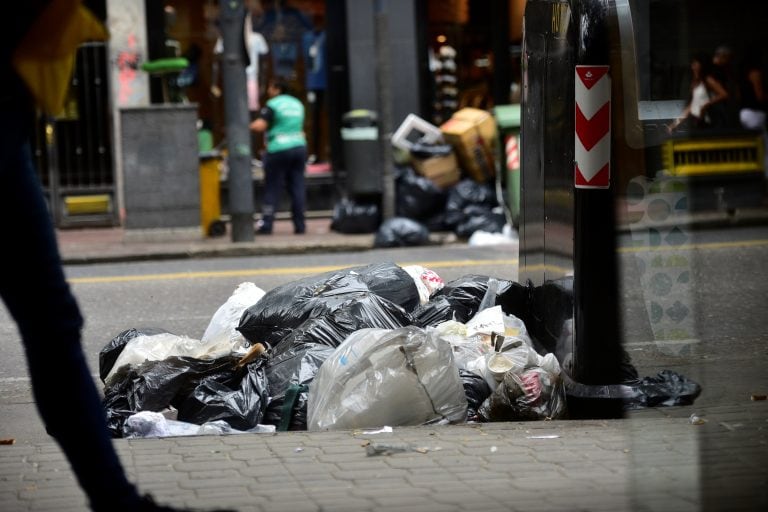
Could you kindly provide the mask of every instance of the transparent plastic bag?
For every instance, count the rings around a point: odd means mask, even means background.
[[[559,419],[565,417],[567,411],[566,406],[565,389],[561,376],[560,368],[554,355],[548,354],[542,359],[542,366],[529,367],[522,372],[508,371],[492,394],[483,403],[478,410],[478,417],[483,421],[522,421]]]
[[[432,333],[411,326],[393,330],[364,329],[351,334],[324,363],[310,387],[308,407],[308,430],[368,428],[384,425],[399,426],[424,424],[444,420],[451,422],[462,422],[466,420],[467,402],[459,372],[454,364],[451,347]]]
[[[229,355],[232,351],[228,344],[221,344],[216,340],[212,340],[206,343],[186,336],[181,336],[166,332],[160,334],[136,336],[127,342],[104,381],[107,386],[113,385],[118,371],[124,366],[134,367],[148,361],[161,361],[173,357],[187,357],[195,359],[215,359]]]
[[[167,419],[161,413],[148,411],[141,411],[127,418],[123,426],[123,437],[127,439],[176,437],[181,436],[212,435],[222,435],[252,433],[272,433],[276,431],[275,427],[271,425],[259,425],[249,430],[238,430],[233,428],[227,423],[221,420],[209,422],[199,425],[182,421]]]

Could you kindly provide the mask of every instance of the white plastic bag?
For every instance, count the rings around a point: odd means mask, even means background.
[[[504,313],[501,306],[495,306],[481,310],[475,316],[467,322],[467,332],[468,336],[474,336],[479,335],[485,341],[490,344],[492,335],[504,336],[505,342],[510,342],[517,339],[522,340],[526,345],[532,346],[532,341],[522,320],[513,315],[509,315]]]
[[[418,265],[411,265],[402,267],[413,279],[419,292],[420,304],[426,304],[429,300],[432,294],[444,287],[444,281],[438,274],[433,271]]]
[[[400,426],[417,425],[444,420],[451,422],[462,422],[466,420],[467,402],[458,370],[454,364],[451,347],[432,333],[413,326],[393,330],[363,329],[351,334],[324,363],[310,387],[308,402],[308,430],[369,428],[383,425]]]
[[[519,237],[517,232],[513,227],[506,223],[501,233],[492,233],[480,230],[474,232],[468,240],[468,245],[472,247],[498,245],[517,243],[519,242]]]
[[[240,332],[236,330],[245,309],[255,304],[265,295],[265,291],[259,288],[253,282],[242,282],[234,291],[224,304],[220,306],[211,319],[201,339],[202,343],[229,344],[234,349],[248,344]]]

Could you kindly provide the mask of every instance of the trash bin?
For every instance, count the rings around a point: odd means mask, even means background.
[[[504,163],[506,187],[506,198],[512,221],[517,225],[520,211],[520,141],[519,137],[520,127],[520,116],[521,108],[520,104],[507,104],[494,107],[494,115],[496,119],[500,137],[500,161]]]
[[[212,150],[199,153],[200,197],[201,225],[204,236],[217,237],[224,235],[226,231],[226,225],[221,218],[220,173],[222,162],[222,154],[216,150]]]
[[[347,175],[346,180],[347,192],[350,198],[358,198],[362,196],[370,196],[382,193],[382,184],[381,171],[382,161],[376,113],[369,110],[357,109],[343,115],[341,133]]]

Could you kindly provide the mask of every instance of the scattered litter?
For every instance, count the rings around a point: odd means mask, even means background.
[[[763,401],[768,399],[768,395],[764,394],[755,394],[751,395],[751,400],[754,401]]]
[[[498,447],[496,446],[491,446],[490,448],[490,452],[492,453],[496,453],[498,451]]]
[[[0,445],[11,445],[15,444],[15,438],[8,438],[4,439],[0,439]]]
[[[690,424],[695,425],[702,425],[708,421],[694,413],[690,416],[689,420]]]
[[[304,448],[300,447],[298,447],[294,449],[295,454],[296,453],[299,453],[304,451]]]
[[[526,439],[557,439],[561,437],[560,435],[533,435],[529,436],[526,436]]]
[[[738,429],[739,428],[743,427],[743,423],[734,423],[732,424],[724,422],[720,422],[719,425],[723,426],[725,428],[730,431],[734,431]]]
[[[385,426],[378,430],[366,431],[363,432],[364,435],[374,435],[384,433],[392,433],[394,429],[390,426]]]
[[[367,456],[390,455],[398,453],[413,452],[424,454],[433,451],[438,451],[442,449],[439,447],[430,447],[416,446],[404,443],[400,444],[370,443],[365,443],[363,446],[365,447]]]

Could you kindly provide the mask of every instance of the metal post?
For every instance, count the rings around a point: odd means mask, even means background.
[[[392,149],[390,140],[392,133],[392,111],[391,66],[388,36],[388,20],[380,1],[376,3],[375,38],[378,67],[377,79],[379,118],[379,132],[383,162],[382,167],[382,218],[386,220],[395,216],[395,192]]]
[[[577,183],[575,174],[576,86],[575,74],[578,65],[607,69],[605,76],[609,76],[611,41],[609,35],[610,0],[528,0],[525,11],[524,70],[524,98],[522,116],[522,195],[520,231],[520,280],[530,279],[533,286],[529,329],[547,349],[555,353],[569,377],[577,384],[567,388],[570,413],[575,417],[621,417],[621,400],[598,400],[600,394],[592,389],[622,382],[622,352],[614,200],[616,182]],[[612,134],[609,128],[602,137],[609,141]],[[609,154],[607,169],[614,165]],[[560,197],[556,203],[545,198]]]
[[[222,73],[226,123],[229,206],[231,221],[231,236],[233,242],[245,242],[254,240],[254,231],[253,218],[254,208],[249,125],[246,89],[245,66],[243,52],[243,29],[245,17],[244,4],[242,0],[220,0],[220,17],[223,42]]]
[[[576,349],[574,353],[575,379],[587,384],[620,383],[622,355],[620,313],[617,307],[619,296],[619,285],[616,252],[615,196],[617,183],[614,177],[612,186],[602,189],[575,188],[574,196],[574,275],[578,277],[574,281],[574,305]],[[605,0],[572,0],[573,18],[579,22],[579,45],[575,65],[606,65],[610,63],[609,51],[611,47],[608,32],[609,2]]]

